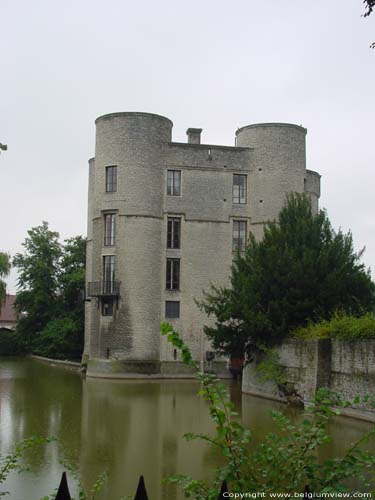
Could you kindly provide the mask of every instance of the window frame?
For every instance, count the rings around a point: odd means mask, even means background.
[[[103,291],[105,293],[113,293],[114,289],[115,275],[115,270],[116,262],[115,255],[103,255],[103,274],[102,272]],[[108,278],[108,272],[110,280],[106,278]]]
[[[245,252],[246,248],[247,238],[247,220],[235,219],[232,226],[232,251],[241,253]],[[244,232],[243,239],[241,237],[241,225],[245,226],[244,227]],[[242,243],[241,245],[241,240],[243,240]]]
[[[182,174],[181,170],[172,169],[168,169],[167,172],[167,196],[181,196],[182,178]],[[175,177],[178,177],[178,192],[176,192],[176,186]],[[170,182],[170,174],[172,174],[171,183]],[[177,176],[175,175],[178,174]]]
[[[108,193],[112,193],[117,192],[117,165],[111,165],[105,167],[105,192]]]
[[[173,291],[179,291],[181,283],[180,282],[180,264],[181,258],[173,258],[167,257],[166,262],[166,290]]]
[[[170,216],[172,217],[167,217],[167,236],[166,249],[181,249],[181,217],[176,217]],[[178,229],[176,232],[176,224]],[[177,232],[177,238],[175,237]],[[171,229],[169,228],[171,224]],[[175,243],[177,239],[177,244]]]
[[[243,205],[247,204],[247,174],[233,174],[232,185],[232,203],[238,205]],[[244,187],[241,182],[242,178],[244,181]],[[234,182],[238,177],[238,183]]]
[[[181,315],[181,310],[180,301],[174,301],[166,300],[165,303],[165,318],[170,319],[179,319]],[[177,306],[177,310],[176,315],[173,315],[169,313],[171,312],[170,310],[168,314],[168,305],[171,306],[172,306],[173,303],[173,306]]]
[[[116,240],[116,214],[114,213],[105,213],[104,215],[103,213],[104,225],[104,239],[103,243],[105,247],[111,246],[115,246]],[[107,226],[107,219],[110,218],[110,222]],[[107,228],[109,228],[109,231],[107,235],[107,232]]]

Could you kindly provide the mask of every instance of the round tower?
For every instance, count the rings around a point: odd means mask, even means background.
[[[117,360],[117,369],[124,371],[150,373],[159,371],[160,322],[162,242],[164,175],[163,144],[171,141],[172,122],[165,117],[147,113],[126,112],[103,115],[96,120],[95,178],[90,187],[90,196],[95,198],[89,204],[92,208],[92,254],[90,275],[93,284],[88,283],[91,315],[90,328],[90,358],[102,359]]]
[[[275,219],[283,206],[288,193],[293,192],[303,193],[306,168],[305,138],[307,130],[301,126],[282,123],[263,123],[245,126],[236,131],[236,143],[238,147],[253,147],[252,164],[253,172],[249,189],[249,202],[252,215],[252,223],[256,224]],[[256,236],[261,236],[261,230],[258,235],[255,230]]]

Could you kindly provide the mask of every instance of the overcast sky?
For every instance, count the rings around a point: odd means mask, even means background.
[[[219,0],[158,1],[94,0],[65,0],[61,2],[46,0],[0,0],[1,86],[0,115],[0,142],[8,144],[8,150],[0,155],[1,217],[0,250],[14,254],[20,250],[28,229],[46,220],[64,238],[86,233],[87,181],[87,160],[94,155],[95,133],[94,119],[99,115],[119,111],[142,111],[162,114],[174,121],[173,140],[185,141],[187,127],[203,127],[202,142],[233,145],[235,131],[238,127],[257,122],[277,121],[301,124],[307,128],[307,167],[322,174],[321,206],[326,208],[335,228],[352,229],[356,250],[366,245],[365,263],[375,269],[375,51],[368,47],[375,38],[375,13],[365,20],[362,0],[243,0],[231,2]],[[16,275],[14,271],[8,281],[10,293],[15,291]]]

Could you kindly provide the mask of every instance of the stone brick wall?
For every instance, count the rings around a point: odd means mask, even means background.
[[[356,396],[375,396],[375,339],[348,341],[342,341],[326,339],[312,340],[288,339],[280,346],[276,348],[279,354],[280,364],[284,367],[288,382],[293,386],[304,402],[310,402],[315,391],[322,387],[327,387],[341,395],[344,399],[351,400]],[[285,400],[274,382],[262,383],[255,369],[260,360],[259,358],[246,367],[243,375],[242,388],[243,392],[278,400]],[[346,414],[369,420],[375,420],[375,412],[369,405],[365,404],[355,405],[354,410],[347,410]]]

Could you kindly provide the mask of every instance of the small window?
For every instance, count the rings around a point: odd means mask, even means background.
[[[180,302],[178,301],[166,301],[165,306],[165,317],[170,319],[175,318],[180,318]]]
[[[115,245],[115,214],[105,214],[104,217],[104,245],[107,246],[111,246]]]
[[[244,252],[246,247],[247,226],[247,222],[245,221],[235,221],[237,220],[233,221],[233,251],[240,252]]]
[[[179,290],[180,286],[180,259],[175,259],[167,258],[166,275],[166,288],[169,290]]]
[[[110,166],[106,167],[106,181],[105,186],[106,192],[116,192],[117,190],[117,166]]]
[[[233,177],[233,203],[236,204],[246,204],[247,202],[247,175],[234,174]]]
[[[167,248],[170,249],[179,249],[180,247],[181,220],[180,218],[168,218],[167,225]]]
[[[167,173],[167,194],[173,196],[180,196],[181,192],[181,171],[177,170],[168,170]]]
[[[113,303],[113,299],[103,299],[102,302],[102,315],[105,316],[113,316],[113,309],[114,311]]]

